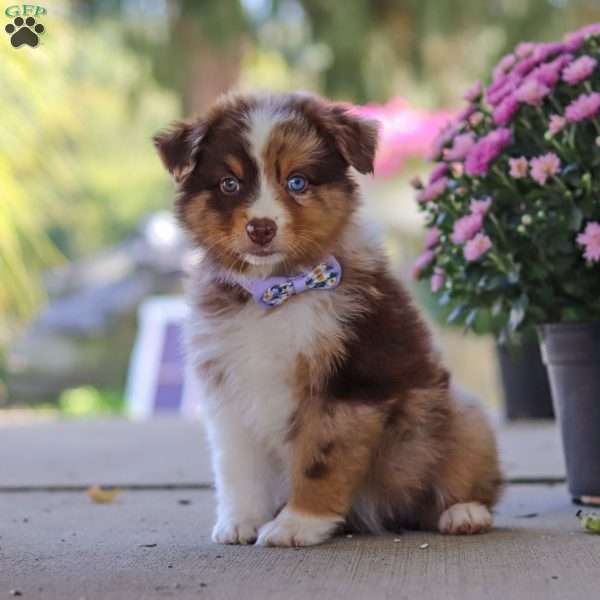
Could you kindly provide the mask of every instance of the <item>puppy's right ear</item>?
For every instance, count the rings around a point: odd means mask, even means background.
[[[200,144],[206,133],[206,125],[201,122],[190,123],[186,122],[176,122],[168,129],[157,133],[153,138],[154,144],[164,165],[178,183],[182,182],[194,169]]]

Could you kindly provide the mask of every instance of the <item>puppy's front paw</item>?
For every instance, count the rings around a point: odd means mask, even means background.
[[[344,520],[337,517],[322,517],[300,513],[285,507],[275,519],[265,524],[260,530],[257,544],[265,546],[295,547],[317,545],[328,539],[336,528]]]
[[[466,503],[458,503],[451,506],[445,511],[442,514],[439,521],[439,529],[441,533],[448,534],[473,534],[485,532],[491,528],[492,524],[492,517],[487,507],[477,502],[470,502]]]
[[[241,520],[237,522],[234,520],[219,518],[212,531],[212,538],[213,542],[224,544],[252,544],[256,541],[258,532],[262,522],[247,520]]]

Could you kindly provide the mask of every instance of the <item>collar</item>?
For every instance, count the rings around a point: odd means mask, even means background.
[[[273,308],[282,304],[292,296],[311,290],[333,290],[340,284],[342,276],[342,269],[335,256],[330,256],[307,272],[291,277],[271,277],[256,279],[241,278],[236,282],[253,296],[255,301],[264,308]]]

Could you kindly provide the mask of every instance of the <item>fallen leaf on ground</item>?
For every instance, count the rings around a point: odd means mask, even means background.
[[[121,490],[114,488],[116,489],[104,489],[99,486],[94,485],[88,488],[86,492],[88,496],[92,502],[102,504],[106,504],[114,502],[119,494]]]
[[[582,525],[586,530],[594,533],[600,534],[600,514],[596,513],[585,513],[580,509],[576,514]]]

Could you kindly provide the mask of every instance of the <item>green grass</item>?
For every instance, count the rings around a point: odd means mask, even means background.
[[[62,415],[71,417],[84,418],[125,414],[125,402],[123,390],[109,389],[101,389],[88,385],[64,390],[59,397],[57,403],[42,403],[35,406],[35,410],[58,412]]]

